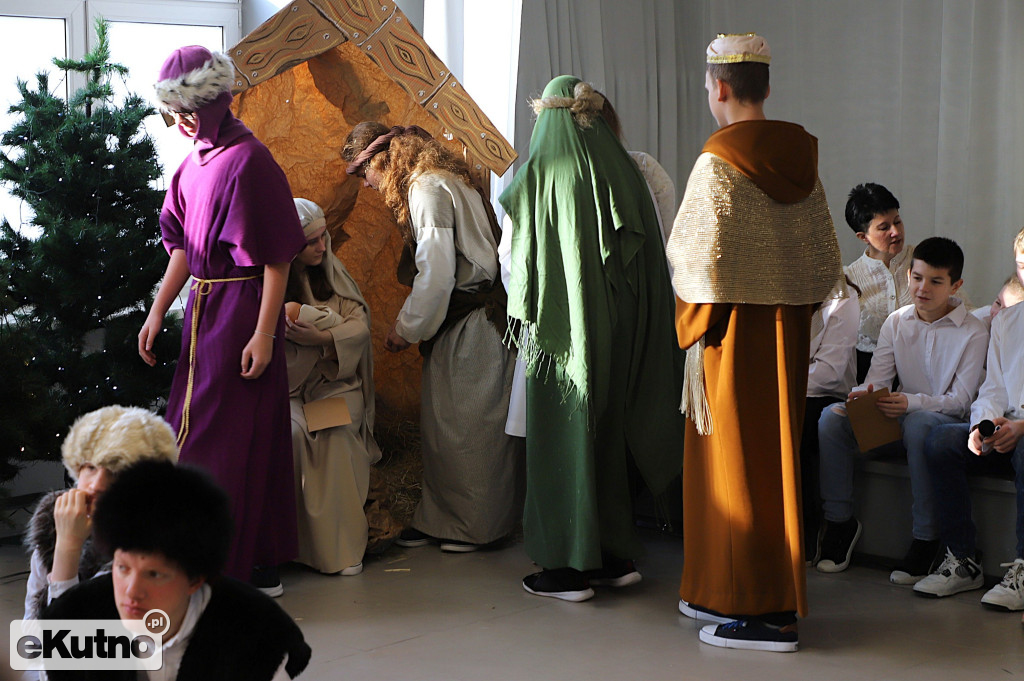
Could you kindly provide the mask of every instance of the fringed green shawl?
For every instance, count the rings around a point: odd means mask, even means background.
[[[566,400],[576,408],[585,409],[591,424],[604,412],[610,390],[625,391],[627,400],[653,388],[646,398],[667,399],[675,410],[680,388],[673,383],[679,351],[674,342],[674,304],[655,208],[644,178],[601,116],[586,130],[577,126],[569,108],[541,110],[531,138],[529,158],[499,200],[513,222],[511,277],[508,297],[511,337],[530,376],[557,381]],[[639,311],[632,349],[615,348],[610,344],[616,321],[616,293],[629,287],[636,297]],[[631,351],[634,369],[628,386],[610,386],[608,373],[610,353]],[[550,82],[542,96],[573,97],[578,78],[563,75]]]

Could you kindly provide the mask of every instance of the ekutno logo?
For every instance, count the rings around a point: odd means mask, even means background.
[[[162,651],[163,636],[170,626],[167,614],[161,610],[151,610],[140,620],[14,620],[10,626],[10,657],[12,670],[158,670],[163,666]]]

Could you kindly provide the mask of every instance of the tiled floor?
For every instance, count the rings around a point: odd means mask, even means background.
[[[676,589],[682,559],[680,540],[652,533],[645,536],[650,555],[641,564],[643,583],[618,591],[601,590],[589,603],[572,604],[530,595],[521,589],[520,578],[534,569],[520,544],[473,554],[443,554],[435,547],[390,550],[383,557],[367,561],[364,573],[354,577],[326,577],[300,567],[288,568],[283,575],[286,593],[278,602],[298,621],[315,652],[303,679],[361,681],[635,680],[744,679],[907,680],[987,680],[1024,678],[1024,631],[1019,614],[992,612],[979,606],[980,590],[940,601],[916,597],[906,588],[889,585],[886,572],[856,567],[840,575],[809,574],[810,617],[801,623],[801,652],[792,655],[716,649],[698,642],[696,623],[678,614]],[[8,620],[21,617],[25,585],[24,574],[0,579],[0,611]],[[0,546],[0,576],[24,570],[26,562],[16,546]]]

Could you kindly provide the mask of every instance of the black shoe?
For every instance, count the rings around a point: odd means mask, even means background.
[[[258,566],[253,568],[250,580],[251,585],[267,595],[274,598],[281,596],[284,592],[283,586],[280,580],[278,570],[276,566]]]
[[[824,528],[824,521],[822,521],[815,532],[815,538],[813,542],[805,541],[806,547],[805,555],[807,567],[813,567],[821,560],[821,551]]]
[[[599,586],[622,587],[642,582],[642,576],[636,568],[633,560],[615,558],[606,556],[603,560],[603,564],[601,568],[593,570],[584,571],[584,576],[591,586]]]
[[[524,589],[530,593],[537,595],[550,597],[573,602],[579,602],[587,600],[594,596],[594,591],[590,587],[583,573],[571,568],[550,569],[529,575],[522,580]]]
[[[431,536],[410,527],[403,530],[394,544],[402,547],[411,548],[419,547],[427,545],[433,539]]]
[[[941,543],[937,540],[922,540],[914,538],[904,558],[890,574],[890,581],[895,584],[904,585],[913,585],[920,581],[930,574],[935,566]]]
[[[798,648],[798,636],[796,623],[783,626],[774,626],[757,619],[744,619],[723,624],[702,626],[699,636],[702,642],[719,647],[774,652],[795,652]]]
[[[824,528],[821,543],[820,559],[816,565],[816,570],[827,573],[834,573],[843,571],[848,568],[854,548],[861,534],[862,526],[856,518],[851,518],[846,521],[838,523],[825,520],[823,524]]]

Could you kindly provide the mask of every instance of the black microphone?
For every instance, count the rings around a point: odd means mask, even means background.
[[[983,440],[992,436],[999,428],[990,420],[985,419],[978,423],[977,429]],[[983,441],[981,452],[985,454],[991,451],[993,447],[992,443],[986,444]]]

